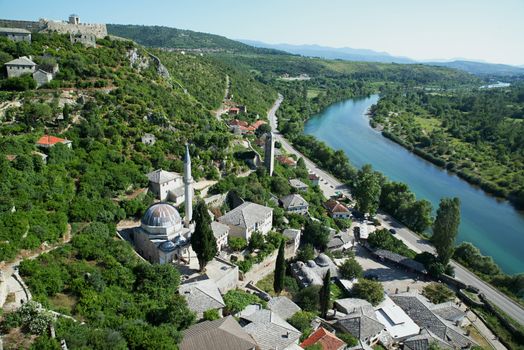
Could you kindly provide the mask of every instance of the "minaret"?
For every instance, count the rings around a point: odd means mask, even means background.
[[[273,133],[271,132],[266,135],[265,152],[264,164],[268,172],[269,176],[272,176],[274,168],[274,140]]]
[[[188,227],[192,220],[193,206],[192,208],[193,196],[193,191],[192,187],[193,179],[191,173],[191,161],[189,151],[188,144],[186,144],[186,150],[184,162],[184,174],[183,181],[184,179],[185,197],[185,226]]]

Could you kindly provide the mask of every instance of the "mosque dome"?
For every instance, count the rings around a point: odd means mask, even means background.
[[[157,227],[168,228],[172,227],[176,225],[180,225],[182,221],[180,215],[177,210],[173,205],[166,203],[157,203],[150,206],[142,218],[142,224],[151,227]]]
[[[160,245],[160,249],[163,251],[167,252],[172,251],[176,249],[176,245],[171,241],[165,241]]]
[[[326,254],[322,253],[315,259],[315,260],[318,266],[323,267],[327,267],[331,265],[331,261],[329,257]]]

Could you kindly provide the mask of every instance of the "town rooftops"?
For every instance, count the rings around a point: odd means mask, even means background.
[[[420,330],[419,326],[397,305],[386,295],[384,300],[375,308],[375,313],[378,320],[383,324],[390,335],[395,339],[399,339],[419,334]]]
[[[9,34],[9,33],[18,34],[31,34],[31,32],[25,29],[21,28],[16,28],[0,27],[0,33],[4,33]]]
[[[282,202],[282,206],[286,209],[291,208],[302,206],[307,206],[308,204],[307,202],[301,195],[297,194],[291,194],[281,198],[280,201]]]
[[[340,339],[333,334],[322,327],[320,327],[314,332],[299,345],[303,348],[306,348],[315,344],[320,344],[322,350],[337,350],[345,348],[345,342]]]
[[[343,301],[347,302],[348,313],[344,318],[337,320],[337,326],[347,332],[351,334],[358,339],[366,341],[382,332],[385,328],[383,324],[379,322],[371,305],[365,301],[361,301],[360,299],[356,299],[346,298],[348,299],[337,300],[336,303],[339,303]],[[354,306],[352,311],[350,308]]]
[[[451,349],[452,347],[447,343],[443,341],[436,336],[430,331],[426,329],[422,329],[420,334],[416,335],[404,340],[404,350],[426,350],[430,349],[430,345],[435,342],[439,349]]]
[[[275,157],[281,164],[291,166],[296,166],[297,162],[292,158],[284,155],[279,155]]]
[[[332,213],[348,213],[350,212],[348,208],[344,205],[338,201],[336,200],[330,199],[332,200],[329,200],[324,204],[326,208],[327,209]]]
[[[58,143],[62,143],[64,144],[71,143],[71,141],[61,138],[54,136],[48,135],[44,135],[35,143],[39,146],[47,147],[52,146]]]
[[[283,349],[292,344],[298,342],[301,332],[296,329],[274,312],[269,310],[261,309],[263,310],[258,310],[248,315],[241,315],[241,323],[246,325],[242,328],[255,339],[261,350],[279,349]]]
[[[352,242],[353,239],[351,235],[346,231],[342,231],[334,234],[330,234],[330,239],[326,247],[329,249],[335,249],[343,247],[349,247]]]
[[[421,295],[414,293],[402,293],[389,296],[398,306],[402,308],[411,319],[421,328],[426,328],[443,341],[449,343],[454,347],[464,348],[473,344],[472,340],[463,335],[461,330],[432,311],[432,307],[436,307]]]
[[[205,321],[194,325],[183,332],[183,338],[179,348],[182,350],[200,350],[204,349],[227,350],[248,350],[255,349],[257,345],[253,338],[247,334],[232,316],[228,316],[214,321]]]
[[[438,315],[444,319],[452,322],[456,322],[462,320],[466,314],[461,310],[455,306],[454,306],[453,302],[449,301],[450,302],[446,302],[439,304],[435,305],[431,308],[434,313]]]
[[[183,295],[186,299],[190,309],[200,315],[205,311],[212,309],[220,309],[226,306],[215,282],[210,279],[198,281],[179,285],[179,291],[180,295]]]
[[[286,320],[293,316],[296,312],[301,311],[301,308],[288,298],[284,296],[280,296],[278,297],[274,297],[270,299],[267,305],[270,310],[274,312],[283,319]]]
[[[32,61],[32,60],[25,56],[23,56],[5,63],[6,66],[36,66],[36,63]]]
[[[245,228],[251,228],[257,223],[265,220],[268,215],[272,213],[273,209],[265,206],[250,202],[244,202],[244,203],[225,214],[218,219],[221,223],[235,226],[239,226]]]
[[[308,177],[309,180],[314,181],[319,180],[320,178],[319,176],[313,173],[311,174],[309,174]]]
[[[162,169],[159,169],[154,171],[147,174],[147,176],[150,182],[155,183],[161,184],[164,183],[174,180],[179,177],[180,177],[180,175],[170,172],[166,171]]]
[[[257,129],[262,125],[267,124],[267,122],[263,120],[257,120],[256,122],[252,124],[252,126],[255,130]]]

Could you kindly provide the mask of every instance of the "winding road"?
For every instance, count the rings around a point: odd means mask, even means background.
[[[321,169],[313,162],[295,149],[283,136],[278,130],[278,120],[276,116],[276,112],[283,100],[283,96],[279,94],[278,98],[268,113],[268,118],[276,140],[282,144],[282,148],[288,152],[304,159],[307,168],[309,172],[318,175],[321,179],[319,184],[324,194],[328,197],[333,195],[338,191],[351,198],[350,189],[343,183],[325,171]],[[515,320],[524,326],[524,308],[496,289],[456,262],[452,260],[451,264],[455,269],[455,277],[466,284],[476,287],[495,305]],[[383,213],[379,213],[376,217],[380,221],[381,225],[387,228],[395,228],[397,237],[403,240],[407,245],[418,253],[425,251],[434,253],[434,247],[410,230],[387,214]]]

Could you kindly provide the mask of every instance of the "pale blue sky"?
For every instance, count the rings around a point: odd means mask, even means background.
[[[291,0],[106,0],[75,1],[71,0],[0,0],[0,18],[23,19],[33,20],[42,17],[53,19],[66,19],[71,12],[79,14],[82,21],[111,23],[163,25],[224,35],[228,37],[256,40],[272,43],[313,44],[338,47],[366,48],[418,59],[453,58],[457,57],[484,60],[492,62],[524,65],[524,0]]]

